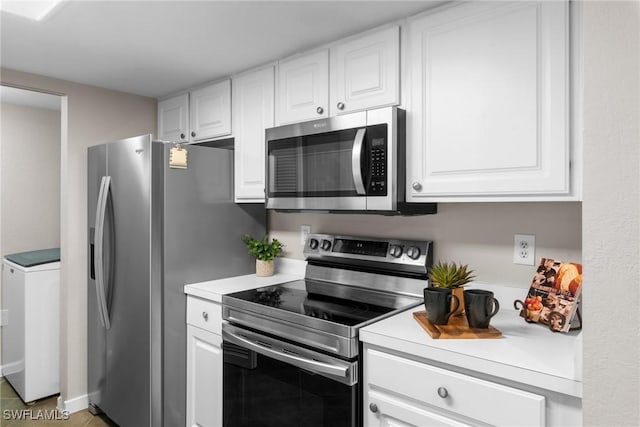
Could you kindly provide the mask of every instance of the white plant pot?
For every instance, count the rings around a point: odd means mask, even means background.
[[[256,260],[256,275],[260,277],[265,277],[272,276],[274,273],[274,262],[273,260],[269,261],[265,261],[257,259]]]

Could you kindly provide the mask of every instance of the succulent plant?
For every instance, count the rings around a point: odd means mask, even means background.
[[[468,265],[459,265],[454,262],[449,263],[445,262],[439,262],[434,265],[431,268],[428,275],[431,286],[446,288],[459,288],[474,280],[476,278],[471,274],[475,271],[468,269]]]

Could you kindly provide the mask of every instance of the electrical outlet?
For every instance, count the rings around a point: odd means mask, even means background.
[[[311,226],[309,225],[301,225],[300,228],[300,233],[301,245],[305,245],[308,236],[311,232]]]
[[[516,264],[531,265],[535,265],[535,235],[527,235],[515,234],[514,237],[514,247],[513,262]]]

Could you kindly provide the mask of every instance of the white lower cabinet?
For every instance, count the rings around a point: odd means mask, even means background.
[[[366,426],[482,426],[486,425],[505,426],[525,425],[530,426],[545,426],[546,406],[545,396],[470,376],[374,349],[365,346],[364,367],[364,418]]]
[[[222,344],[222,338],[220,334],[211,331],[219,331],[221,323],[220,310],[220,304],[189,296],[187,300],[187,411],[186,426],[191,427],[213,427],[222,425],[222,373],[223,361],[221,348]]]

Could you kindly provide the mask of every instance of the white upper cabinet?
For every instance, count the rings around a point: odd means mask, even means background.
[[[277,116],[278,124],[292,123],[328,117],[355,111],[399,104],[399,65],[399,26],[394,26],[349,40],[326,49],[284,60],[279,63],[277,98],[278,103]]]
[[[162,140],[178,142],[188,142],[189,138],[189,95],[187,93],[167,99],[158,102],[158,113],[157,117],[158,123],[158,139]]]
[[[235,140],[234,154],[235,170],[235,202],[264,202],[265,176],[265,129],[269,128],[274,126],[274,66],[269,67],[237,76],[233,78],[233,132]]]
[[[278,93],[277,97],[278,103],[278,124],[284,124],[298,122],[328,117],[329,106],[328,91],[328,72],[329,68],[328,59],[328,50],[324,49],[315,53],[282,61],[278,65]]]
[[[399,69],[400,65],[399,52],[399,26],[394,26],[338,45],[330,49],[330,114],[334,115],[371,108],[399,104]]]
[[[410,65],[410,108],[408,112],[407,191],[409,201],[443,201],[524,198],[551,198],[570,193],[569,5],[564,1],[542,2],[470,2],[446,8],[410,21],[408,31],[409,44],[407,61]]]
[[[231,134],[231,80],[227,80],[199,89],[192,91],[190,95],[190,133],[191,141],[201,141]]]
[[[231,80],[227,80],[194,90],[189,93],[182,94],[174,97],[158,101],[158,138],[166,141],[190,143],[202,141],[230,135],[231,131]]]

